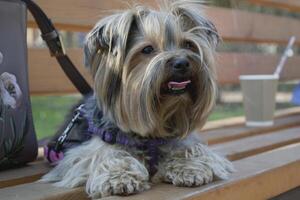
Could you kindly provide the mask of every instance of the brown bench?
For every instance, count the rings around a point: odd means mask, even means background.
[[[221,120],[207,123],[204,129],[198,132],[208,143],[212,149],[232,160],[237,171],[226,181],[217,181],[202,187],[192,188],[183,188],[165,184],[156,185],[150,190],[140,194],[126,197],[111,197],[106,199],[180,199],[239,200],[268,199],[300,186],[300,109],[295,108],[278,112],[274,126],[265,128],[250,128],[245,126],[243,117]],[[264,42],[279,44],[285,43],[292,34],[297,36],[298,41],[300,41],[300,31],[299,20],[224,8],[209,8],[207,14],[213,19],[225,41],[231,43],[237,42],[258,43]],[[35,182],[43,174],[47,172],[50,168],[43,160],[39,159],[20,169],[11,170],[0,173],[0,200],[32,200],[41,199],[45,200],[58,199],[64,200],[71,199],[88,199],[83,188],[69,189],[56,188],[50,184],[43,184]],[[101,0],[35,0],[50,15],[54,23],[63,30],[76,31],[88,31],[93,26],[105,9],[121,8],[120,1],[116,0],[107,1]],[[29,54],[31,94],[68,93],[76,92],[74,88],[69,82],[57,65],[54,59],[50,58],[46,49],[30,49]],[[219,84],[237,84],[239,74],[264,73],[272,73],[280,55],[265,55],[254,53],[221,52],[219,56],[218,75]],[[294,79],[300,77],[300,56],[295,56],[287,62],[282,79]],[[68,53],[82,72],[89,78],[82,65],[82,53],[80,49],[67,49]],[[36,27],[31,17],[29,17],[29,26]],[[154,2],[144,0],[144,2]]]
[[[299,20],[291,18],[275,16],[231,9],[213,7],[207,10],[207,14],[216,25],[224,41],[230,43],[242,42],[251,44],[258,43],[286,44],[291,34],[297,37],[297,44],[300,44],[300,31]],[[100,0],[66,0],[62,1],[58,0],[35,0],[49,15],[53,21],[61,30],[76,31],[81,31],[85,32],[90,30],[101,16],[108,12],[108,10],[120,9],[120,7],[127,7],[118,0],[112,0],[108,1]],[[51,93],[56,93],[77,92],[71,84],[57,65],[56,60],[50,57],[47,49],[30,49],[29,54],[30,78],[30,86],[32,94]],[[218,60],[218,80],[220,84],[238,84],[238,77],[240,74],[267,73],[272,73],[281,55],[265,55],[257,53],[220,52]],[[282,79],[292,79],[299,78],[300,70],[298,66],[300,62],[300,56],[295,56],[288,60],[287,64],[284,70]],[[89,76],[83,66],[82,55],[81,49],[67,49],[67,52],[80,70],[87,78]],[[29,27],[36,27],[34,21],[29,16]],[[139,2],[145,2],[149,4],[153,4],[154,0],[139,0]]]
[[[292,11],[299,12],[300,10],[300,2],[296,0],[248,0],[251,2],[259,5],[263,5],[267,6],[274,7],[282,9],[286,9]]]
[[[300,176],[299,172],[300,166],[300,109],[291,109],[277,114],[274,126],[267,128],[248,128],[244,126],[243,118],[228,119],[215,122],[208,123],[203,131],[199,134],[208,141],[212,149],[227,157],[232,160],[237,171],[226,181],[217,181],[202,187],[194,188],[183,188],[165,184],[156,185],[150,190],[140,194],[127,197],[114,197],[108,199],[162,199],[203,199],[218,200],[220,199],[241,200],[265,199],[270,198],[294,188],[300,185]],[[79,200],[88,199],[83,188],[67,189],[57,188],[49,184],[44,184],[33,182],[50,169],[43,161],[36,161],[21,169],[12,170],[0,173],[0,188],[1,200],[28,199],[48,199],[74,199]]]

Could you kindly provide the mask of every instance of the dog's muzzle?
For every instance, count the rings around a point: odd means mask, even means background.
[[[190,78],[191,76],[191,67],[188,59],[181,57],[177,58],[172,58],[167,62],[167,66],[169,70],[170,77],[165,85],[165,89],[168,94],[177,95],[183,94],[187,91],[188,87],[192,82]]]

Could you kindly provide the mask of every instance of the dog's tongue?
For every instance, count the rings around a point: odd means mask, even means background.
[[[188,81],[178,82],[172,81],[168,82],[168,88],[171,89],[178,90],[185,89],[188,84],[191,83],[191,80],[186,80]]]

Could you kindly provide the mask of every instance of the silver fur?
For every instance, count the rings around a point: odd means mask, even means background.
[[[149,176],[147,163],[149,159],[145,153],[133,148],[117,145],[110,145],[95,137],[77,147],[70,149],[63,160],[50,172],[42,178],[42,182],[54,182],[56,186],[72,188],[84,185],[87,193],[92,199],[112,195],[132,194],[149,189],[152,182],[167,182],[179,186],[199,186],[210,182],[216,179],[226,179],[233,170],[232,164],[226,159],[209,150],[207,146],[203,144],[198,135],[191,133],[197,128],[201,128],[205,122],[215,102],[216,90],[214,60],[215,48],[219,39],[217,32],[213,24],[204,17],[199,7],[202,1],[196,0],[171,0],[163,2],[159,10],[155,10],[142,6],[135,6],[123,12],[109,16],[99,21],[87,37],[85,47],[85,64],[90,70],[95,80],[95,101],[90,101],[91,108],[97,108],[101,110],[104,116],[100,122],[106,126],[113,126],[128,134],[146,138],[172,138],[168,144],[160,147],[160,155],[157,173],[153,177]],[[170,60],[180,58],[187,60],[190,66],[190,72],[187,78],[191,80],[190,88],[180,95],[173,95],[163,90],[164,86],[174,77],[174,72],[170,70]],[[149,45],[153,48],[153,52],[145,54],[140,51]]]

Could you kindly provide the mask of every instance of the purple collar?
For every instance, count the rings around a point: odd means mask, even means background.
[[[131,137],[127,134],[117,129],[108,130],[102,127],[96,126],[93,120],[94,119],[88,119],[88,131],[91,135],[95,135],[100,137],[104,142],[111,144],[117,144],[129,147],[137,148],[138,149],[146,152],[147,156],[150,158],[148,162],[149,166],[150,174],[151,176],[155,174],[157,170],[158,159],[159,155],[159,150],[158,146],[160,146],[168,143],[168,140],[160,138],[153,139],[151,138],[147,138]]]

